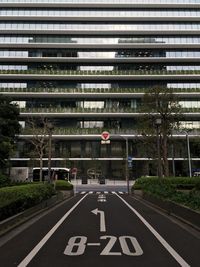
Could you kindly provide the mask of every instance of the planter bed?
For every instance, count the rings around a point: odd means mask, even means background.
[[[200,230],[200,212],[193,210],[187,207],[171,201],[169,200],[165,200],[158,197],[156,197],[148,193],[144,192],[141,190],[133,190],[133,194],[134,196],[149,202],[155,206],[161,209],[167,213],[190,225],[198,230]],[[141,192],[136,192],[139,191]]]
[[[57,192],[57,194],[51,197],[51,198],[44,201],[39,204],[25,210],[24,211],[17,214],[2,221],[0,221],[0,236],[5,234],[9,231],[18,226],[29,220],[45,210],[50,208],[73,196],[74,193],[73,190],[69,190],[67,191],[61,191]]]

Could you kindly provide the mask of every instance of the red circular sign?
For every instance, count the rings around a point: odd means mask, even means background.
[[[77,172],[77,168],[72,168],[71,172],[72,174],[76,174]]]
[[[104,131],[103,133],[102,131],[101,138],[104,140],[108,140],[110,137],[110,133],[106,131]]]

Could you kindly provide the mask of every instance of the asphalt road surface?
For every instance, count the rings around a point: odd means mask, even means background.
[[[184,225],[126,194],[114,192],[80,192],[74,197],[48,212],[36,220],[30,225],[11,237],[2,243],[0,238],[0,267],[6,267],[17,266],[22,267],[26,266],[35,267],[39,266],[44,267],[127,267],[135,266],[147,267],[165,267],[186,266],[199,267],[200,265],[199,251],[200,247],[200,233]]]

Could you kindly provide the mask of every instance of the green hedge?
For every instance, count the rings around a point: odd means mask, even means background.
[[[55,185],[55,189],[58,190],[72,190],[73,189],[73,185],[67,181],[63,180],[57,180]]]
[[[2,220],[23,211],[28,208],[38,204],[44,200],[45,200],[51,197],[55,192],[51,184],[28,184],[26,185],[7,187],[5,187],[0,189],[0,220]]]
[[[157,184],[160,183],[172,186],[176,188],[177,189],[190,189],[194,188],[198,190],[200,190],[200,178],[198,177],[191,177],[193,178],[185,177],[170,177],[166,178],[150,177],[149,178],[145,177],[140,177],[142,178],[137,179],[133,187],[133,189],[143,189],[143,188],[153,184]]]
[[[0,188],[6,186],[8,186],[10,183],[10,179],[5,175],[1,173],[0,174]]]
[[[137,189],[141,189],[151,195],[160,199],[165,200],[165,199],[170,200],[175,202],[189,207],[193,209],[198,210],[200,211],[200,179],[196,177],[192,178],[187,178],[180,177],[176,178],[165,178],[161,179],[157,178],[142,178],[138,179],[132,189],[134,190]],[[186,192],[181,192],[177,190],[179,189],[191,189],[192,188],[193,189]]]

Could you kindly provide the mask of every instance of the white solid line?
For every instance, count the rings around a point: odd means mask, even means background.
[[[115,193],[117,197],[121,199],[135,214],[144,224],[151,232],[157,239],[165,248],[172,256],[180,265],[180,266],[185,267],[190,267],[190,265],[174,250],[160,234],[146,221],[142,215],[141,215],[129,204],[121,197],[117,194]]]
[[[18,266],[19,267],[23,267],[27,266],[30,262],[44,245],[48,240],[54,233],[64,221],[71,213],[80,203],[88,194],[86,194],[62,217],[54,226],[43,238],[33,249],[24,259]]]
[[[100,246],[100,243],[87,243],[88,246]]]

